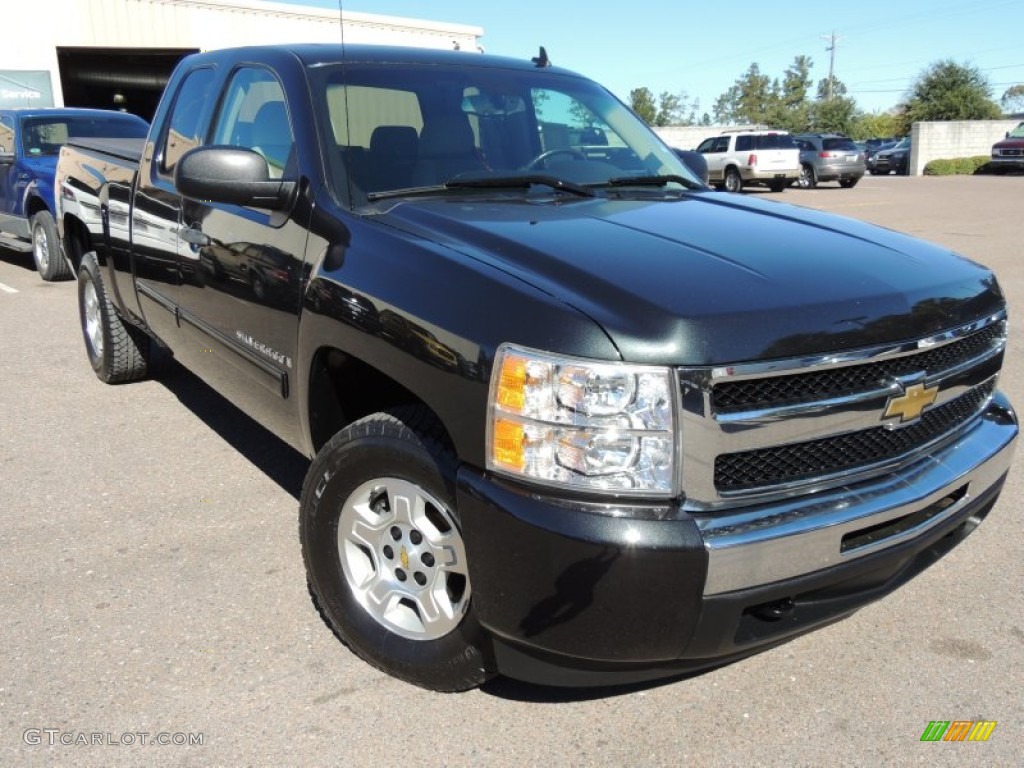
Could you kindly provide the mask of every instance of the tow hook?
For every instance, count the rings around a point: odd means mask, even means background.
[[[753,607],[750,612],[755,616],[760,619],[768,621],[777,621],[782,619],[791,617],[795,609],[795,602],[790,598],[785,598],[780,600],[767,603]]]

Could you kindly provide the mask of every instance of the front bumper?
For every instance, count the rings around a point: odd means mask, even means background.
[[[1011,169],[1024,170],[1024,156],[992,156],[990,161],[993,166],[1002,169]]]
[[[457,492],[476,612],[495,640],[495,660],[501,672],[520,679],[552,685],[581,685],[641,681],[713,666],[754,653],[841,618],[898,588],[944,555],[976,527],[995,503],[1010,465],[1018,429],[1016,418],[1006,399],[998,394],[978,423],[955,442],[892,475],[821,494],[798,497],[759,509],[749,507],[705,517],[686,514],[677,503],[624,506],[554,498],[467,468],[460,469]]]

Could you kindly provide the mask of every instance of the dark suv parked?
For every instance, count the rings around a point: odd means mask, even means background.
[[[865,154],[850,138],[839,134],[794,134],[797,145],[800,149],[801,174],[797,184],[802,188],[809,189],[815,187],[819,182],[838,181],[842,188],[851,188],[855,186],[866,171]]]

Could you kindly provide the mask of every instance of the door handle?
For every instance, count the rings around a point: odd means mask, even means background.
[[[179,231],[179,235],[182,240],[194,247],[205,247],[209,245],[212,240],[200,230],[193,227],[182,227]]]

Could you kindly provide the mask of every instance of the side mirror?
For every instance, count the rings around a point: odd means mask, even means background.
[[[13,164],[15,161],[15,154],[12,152],[8,152],[5,147],[0,146],[0,164]]]
[[[701,179],[704,184],[708,184],[709,178],[707,161],[705,156],[701,152],[686,150],[674,149],[675,154],[681,159],[691,172]]]
[[[208,201],[274,210],[283,210],[291,204],[297,186],[296,182],[270,178],[267,163],[263,156],[252,150],[234,147],[218,146],[206,146],[190,150],[180,158],[175,168],[174,181],[176,190],[183,196],[201,201]]]

